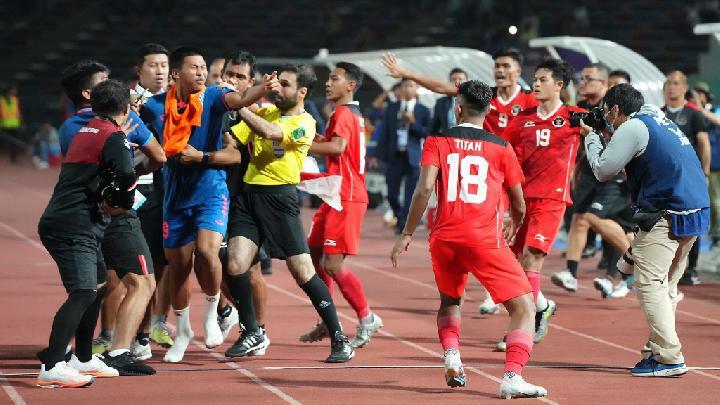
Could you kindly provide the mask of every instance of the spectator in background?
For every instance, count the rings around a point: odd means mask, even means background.
[[[206,81],[206,86],[209,86],[220,83],[222,79],[222,73],[225,62],[225,59],[221,58],[217,58],[211,63],[208,68],[208,73]]]
[[[619,84],[631,84],[631,77],[629,73],[623,70],[617,69],[619,70],[614,70],[609,73],[608,82],[608,88],[611,88]]]
[[[703,82],[697,82],[693,87],[693,96],[691,101],[696,105],[702,107],[701,111],[710,124],[708,132],[711,149],[710,173],[708,178],[710,199],[711,217],[711,226],[710,235],[712,239],[713,247],[717,246],[720,241],[720,115],[719,117],[720,109],[714,108],[712,104],[713,96],[707,83]]]
[[[434,109],[432,124],[430,130],[430,134],[437,135],[456,125],[454,110],[454,97],[448,95],[437,100]],[[449,75],[449,81],[459,86],[462,83],[468,80],[467,73],[460,68],[457,67],[452,69]]]
[[[672,71],[667,77],[663,89],[666,104],[662,109],[666,116],[678,126],[687,137],[693,146],[699,158],[705,176],[709,178],[710,170],[711,149],[707,129],[708,123],[702,112],[689,106],[685,98],[688,88],[687,77],[681,71]],[[683,285],[695,285],[700,283],[696,268],[698,264],[700,243],[697,238],[688,257],[688,266],[679,283]]]
[[[38,129],[33,138],[33,156],[32,160],[34,165],[37,169],[46,169],[49,167],[51,152],[55,155],[60,155],[59,140],[59,136],[57,130],[51,125],[49,121],[45,120]]]
[[[22,117],[19,100],[17,94],[17,87],[13,84],[9,84],[4,88],[0,97],[0,131],[9,138],[2,142],[8,144],[10,159],[13,164],[17,163],[17,156],[21,149],[22,142],[21,138],[22,132]]]

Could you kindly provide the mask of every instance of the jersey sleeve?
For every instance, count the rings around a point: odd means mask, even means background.
[[[142,119],[133,111],[130,111],[129,117],[133,124],[138,124],[134,131],[127,135],[127,139],[132,143],[136,144],[139,146],[145,146],[149,143],[153,136],[151,132],[144,123]]]
[[[309,147],[312,143],[316,133],[315,120],[308,115],[304,115],[296,120],[285,120],[278,122],[282,130],[283,136],[281,144],[285,149],[299,149],[303,147]]]
[[[354,115],[348,108],[340,108],[334,113],[329,122],[326,135],[328,139],[334,136],[338,136],[346,139],[350,142],[352,135],[352,133],[356,123]]]
[[[522,183],[524,180],[524,176],[517,157],[512,147],[508,144],[504,149],[502,164],[504,175],[504,180],[503,184],[504,188],[510,188]]]
[[[222,88],[215,86],[211,86],[207,91],[212,91],[213,99],[212,107],[214,111],[218,112],[218,114],[224,114],[225,112],[230,110],[225,101],[225,96],[229,93],[234,92],[234,90],[226,88]]]
[[[440,168],[441,164],[437,142],[436,143],[437,137],[430,136],[424,141],[421,162],[421,166],[434,166]]]

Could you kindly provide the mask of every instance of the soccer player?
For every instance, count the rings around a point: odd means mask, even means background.
[[[246,184],[243,193],[231,203],[233,221],[229,226],[228,261],[228,286],[245,329],[232,347],[224,354],[229,357],[243,357],[268,347],[269,343],[265,331],[259,327],[254,313],[251,284],[247,273],[256,258],[259,246],[266,242],[267,252],[273,258],[284,259],[297,283],[307,295],[330,332],[331,340],[331,353],[325,362],[345,362],[353,358],[354,351],[341,329],[334,304],[326,284],[316,275],[301,222],[296,186],[299,182],[303,159],[307,156],[315,134],[315,121],[304,109],[304,101],[317,80],[313,69],[306,65],[287,65],[280,69],[281,90],[272,94],[275,106],[259,109],[255,114],[247,108],[240,109],[240,116],[243,122],[232,128],[234,134],[242,144],[253,143],[252,157],[244,179]]]
[[[556,310],[555,302],[544,297],[540,291],[540,275],[545,257],[550,252],[563,218],[566,206],[572,204],[569,183],[581,137],[581,127],[570,127],[569,117],[572,111],[585,111],[564,105],[560,96],[561,92],[570,82],[573,73],[572,68],[567,62],[556,59],[547,59],[538,65],[534,73],[533,92],[540,105],[520,112],[510,123],[502,135],[514,148],[524,173],[523,192],[526,204],[526,218],[514,239],[513,251],[518,254],[533,291],[536,304],[535,343],[540,342],[547,333],[549,320]],[[503,349],[502,341],[498,346],[499,351]]]
[[[91,105],[97,116],[80,129],[68,148],[54,192],[38,224],[38,232],[43,244],[58,265],[60,275],[68,296],[55,315],[48,348],[39,353],[43,364],[36,383],[42,387],[83,387],[92,384],[94,377],[118,376],[118,370],[107,366],[98,356],[92,356],[92,339],[107,278],[100,245],[104,231],[109,222],[108,214],[119,214],[132,207],[136,178],[131,150],[124,133],[132,124],[126,123],[130,110],[130,92],[127,86],[117,81],[107,80],[94,87]],[[66,348],[74,335],[76,352],[68,364],[63,360]]]
[[[459,86],[455,109],[457,126],[440,135],[428,137],[423,147],[421,177],[414,194],[407,223],[392,249],[391,259],[393,267],[397,267],[398,254],[407,249],[433,190],[438,194],[438,205],[436,223],[430,234],[430,253],[441,302],[437,317],[438,334],[444,351],[446,383],[451,387],[462,387],[467,383],[459,351],[461,301],[469,272],[473,274],[488,290],[495,302],[503,303],[511,316],[511,329],[507,336],[507,348],[503,379],[500,388],[501,398],[524,397],[542,397],[547,395],[545,388],[526,383],[521,375],[530,356],[533,345],[533,305],[532,288],[519,263],[507,244],[523,221],[525,206],[521,185],[523,175],[510,143],[482,129],[493,93],[487,85],[478,81],[468,81]],[[504,225],[502,215],[503,208],[502,195],[504,189],[509,189],[511,202],[509,219]]]
[[[351,343],[353,347],[361,347],[368,343],[374,333],[383,326],[382,319],[371,311],[359,280],[353,272],[344,266],[344,258],[348,255],[356,255],[359,245],[362,220],[367,209],[368,197],[365,181],[365,137],[364,120],[357,101],[353,101],[355,93],[362,84],[363,73],[356,65],[346,62],[339,62],[329,76],[326,86],[326,98],[335,106],[323,138],[317,140],[310,148],[310,153],[327,156],[327,174],[342,176],[340,195],[342,210],[336,210],[324,202],[314,216],[308,242],[313,263],[318,274],[328,286],[332,294],[334,281],[358,317],[357,333]],[[300,337],[301,342],[314,342],[329,336],[329,331],[321,321],[307,334]]]
[[[226,111],[250,105],[278,84],[274,76],[266,75],[263,85],[254,87],[242,95],[229,89],[215,86],[205,87],[208,71],[201,49],[180,46],[170,54],[169,63],[175,85],[166,93],[151,97],[142,108],[143,119],[161,138],[168,160],[163,171],[164,189],[163,218],[163,232],[165,252],[174,281],[172,303],[177,319],[175,342],[163,359],[168,362],[180,362],[190,342],[194,336],[189,319],[190,288],[189,277],[194,266],[206,300],[204,320],[205,345],[210,348],[220,345],[224,340],[217,320],[217,309],[221,283],[220,246],[227,227],[228,205],[228,192],[223,169],[210,164],[214,153],[222,149],[221,119]],[[200,164],[194,164],[187,159],[183,160],[184,153],[203,152]]]

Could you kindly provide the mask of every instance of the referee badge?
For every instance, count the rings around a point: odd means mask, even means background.
[[[298,128],[292,131],[292,136],[295,141],[297,141],[304,137],[305,135],[305,131],[303,127],[298,127]]]

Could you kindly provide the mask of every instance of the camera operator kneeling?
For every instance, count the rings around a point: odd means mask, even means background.
[[[689,251],[698,236],[708,231],[710,219],[708,194],[705,177],[693,147],[685,135],[658,107],[644,103],[643,95],[630,85],[624,84],[610,88],[603,100],[603,108],[608,127],[613,133],[605,147],[600,135],[591,133],[586,137],[586,153],[593,172],[600,181],[606,181],[625,168],[634,204],[638,209],[637,221],[642,225],[627,255],[633,260],[638,298],[650,326],[650,337],[641,351],[643,358],[630,372],[635,376],[658,377],[683,375],[687,372],[678,335],[675,329],[675,308],[679,300],[677,286],[685,268]],[[584,131],[592,132],[592,128],[582,123]]]

